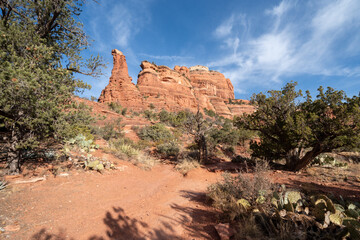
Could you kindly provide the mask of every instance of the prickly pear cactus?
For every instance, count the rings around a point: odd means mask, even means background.
[[[342,212],[346,211],[345,210],[345,209],[342,205],[338,204],[334,204],[336,210]]]
[[[343,219],[342,215],[340,211],[336,211],[336,213],[330,214],[329,219],[330,217],[330,222],[334,223],[336,225],[341,226],[343,221]]]
[[[326,205],[327,211],[328,209],[331,213],[335,213],[336,211],[334,204],[331,199],[326,196],[326,195],[321,194],[317,196],[317,200],[321,199],[325,200],[326,204]]]
[[[237,202],[238,205],[241,206],[246,210],[249,210],[247,209],[251,208],[251,206],[249,202],[245,199],[239,199]]]
[[[264,196],[260,196],[256,199],[256,203],[261,204],[265,203],[266,199]]]
[[[274,197],[272,197],[271,200],[271,204],[277,208],[279,207],[278,202],[278,200]]]
[[[302,199],[300,192],[296,191],[289,191],[285,193],[285,197],[287,198],[289,202],[293,204],[298,202],[298,201]]]
[[[294,208],[293,204],[289,201],[284,205],[284,209],[290,212],[294,212]]]
[[[316,199],[314,206],[315,204],[315,208],[320,209],[325,209],[327,208],[327,204],[325,200],[323,199],[318,199],[317,201]]]
[[[320,221],[323,221],[325,218],[325,214],[326,212],[324,208],[314,207],[316,208],[313,208],[311,212],[313,216],[315,216],[316,219]]]

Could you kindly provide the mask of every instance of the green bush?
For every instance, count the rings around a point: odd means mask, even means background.
[[[122,107],[119,103],[115,102],[112,102],[108,104],[109,108],[113,111],[119,114],[123,113],[122,112]]]
[[[163,109],[164,110],[162,110],[158,113],[158,117],[160,121],[164,123],[168,123],[171,119],[172,115],[167,111]]]
[[[100,127],[95,126],[95,127],[92,128],[92,133],[106,140],[109,140],[113,138],[119,138],[124,136],[123,131],[122,133],[120,122],[121,122],[121,118],[119,118],[113,122],[105,124],[104,126]]]
[[[171,132],[165,125],[160,123],[156,123],[156,124],[142,128],[139,132],[139,136],[142,140],[146,140],[156,142],[165,142],[173,140],[174,137],[173,136]]]
[[[152,120],[156,120],[157,114],[150,110],[145,110],[143,113],[144,117],[149,120],[152,121]]]
[[[157,147],[157,152],[161,154],[166,157],[173,156],[177,156],[179,154],[180,150],[179,146],[175,141],[171,141],[171,142],[160,144]]]
[[[204,112],[207,116],[211,117],[215,117],[216,115],[216,114],[213,110],[209,110],[205,108],[204,107]]]

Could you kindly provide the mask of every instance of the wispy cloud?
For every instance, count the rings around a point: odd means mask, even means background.
[[[208,64],[212,67],[217,68],[233,81],[235,86],[241,86],[246,89],[247,82],[251,82],[251,86],[269,85],[280,83],[285,78],[295,76],[300,74],[311,75],[338,76],[360,76],[360,64],[346,67],[341,63],[350,55],[359,54],[360,36],[360,1],[352,0],[309,2],[303,5],[300,13],[296,1],[283,0],[279,4],[264,12],[263,21],[269,22],[271,27],[262,33],[255,36],[250,35],[248,25],[245,14],[233,15],[229,18],[224,20],[214,31],[214,35],[228,51],[223,57]]]
[[[159,55],[153,55],[142,53],[143,54],[138,54],[147,58],[159,60],[172,61],[170,62],[177,61],[183,61],[191,59],[193,59],[193,57],[187,56],[175,56]]]

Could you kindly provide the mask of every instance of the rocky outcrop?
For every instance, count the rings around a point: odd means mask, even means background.
[[[173,70],[166,66],[158,66],[147,61],[143,61],[140,65],[142,69],[138,76],[137,85],[133,84],[129,76],[125,57],[119,50],[113,50],[114,65],[108,86],[102,92],[98,102],[118,102],[123,106],[134,110],[145,109],[152,107],[159,109],[166,109],[170,111],[177,111],[187,109],[192,111],[196,111],[198,107],[202,110],[206,108],[214,111],[221,116],[230,117],[247,112],[253,111],[253,107],[247,104],[236,105],[234,98],[234,89],[230,80],[225,78],[224,75],[218,72],[209,70],[207,67],[198,65],[189,68],[182,66],[175,66]],[[229,101],[234,103],[230,105]]]
[[[107,102],[105,103],[115,102],[119,103],[124,106],[131,106],[132,109],[140,110],[144,108],[143,107],[142,96],[137,88],[133,82],[132,84],[132,78],[128,74],[128,69],[125,57],[121,51],[115,49],[112,50],[113,60],[113,66],[112,73],[110,78],[109,83],[101,93],[98,101],[101,102]]]

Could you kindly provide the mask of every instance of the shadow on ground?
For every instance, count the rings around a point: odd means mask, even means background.
[[[105,216],[103,220],[104,224],[108,227],[104,235],[107,237],[96,235],[92,236],[87,240],[119,240],[123,239],[132,240],[142,240],[149,239],[160,240],[171,239],[178,240],[182,239],[182,238],[173,234],[174,231],[170,225],[163,223],[162,229],[149,229],[149,226],[145,223],[134,218],[127,216],[122,208],[118,207],[119,208],[113,207],[112,211],[108,211]],[[37,233],[32,236],[31,240],[69,240],[67,239],[76,240],[68,235],[65,229],[60,229],[59,233],[55,234],[50,232],[44,228]]]

